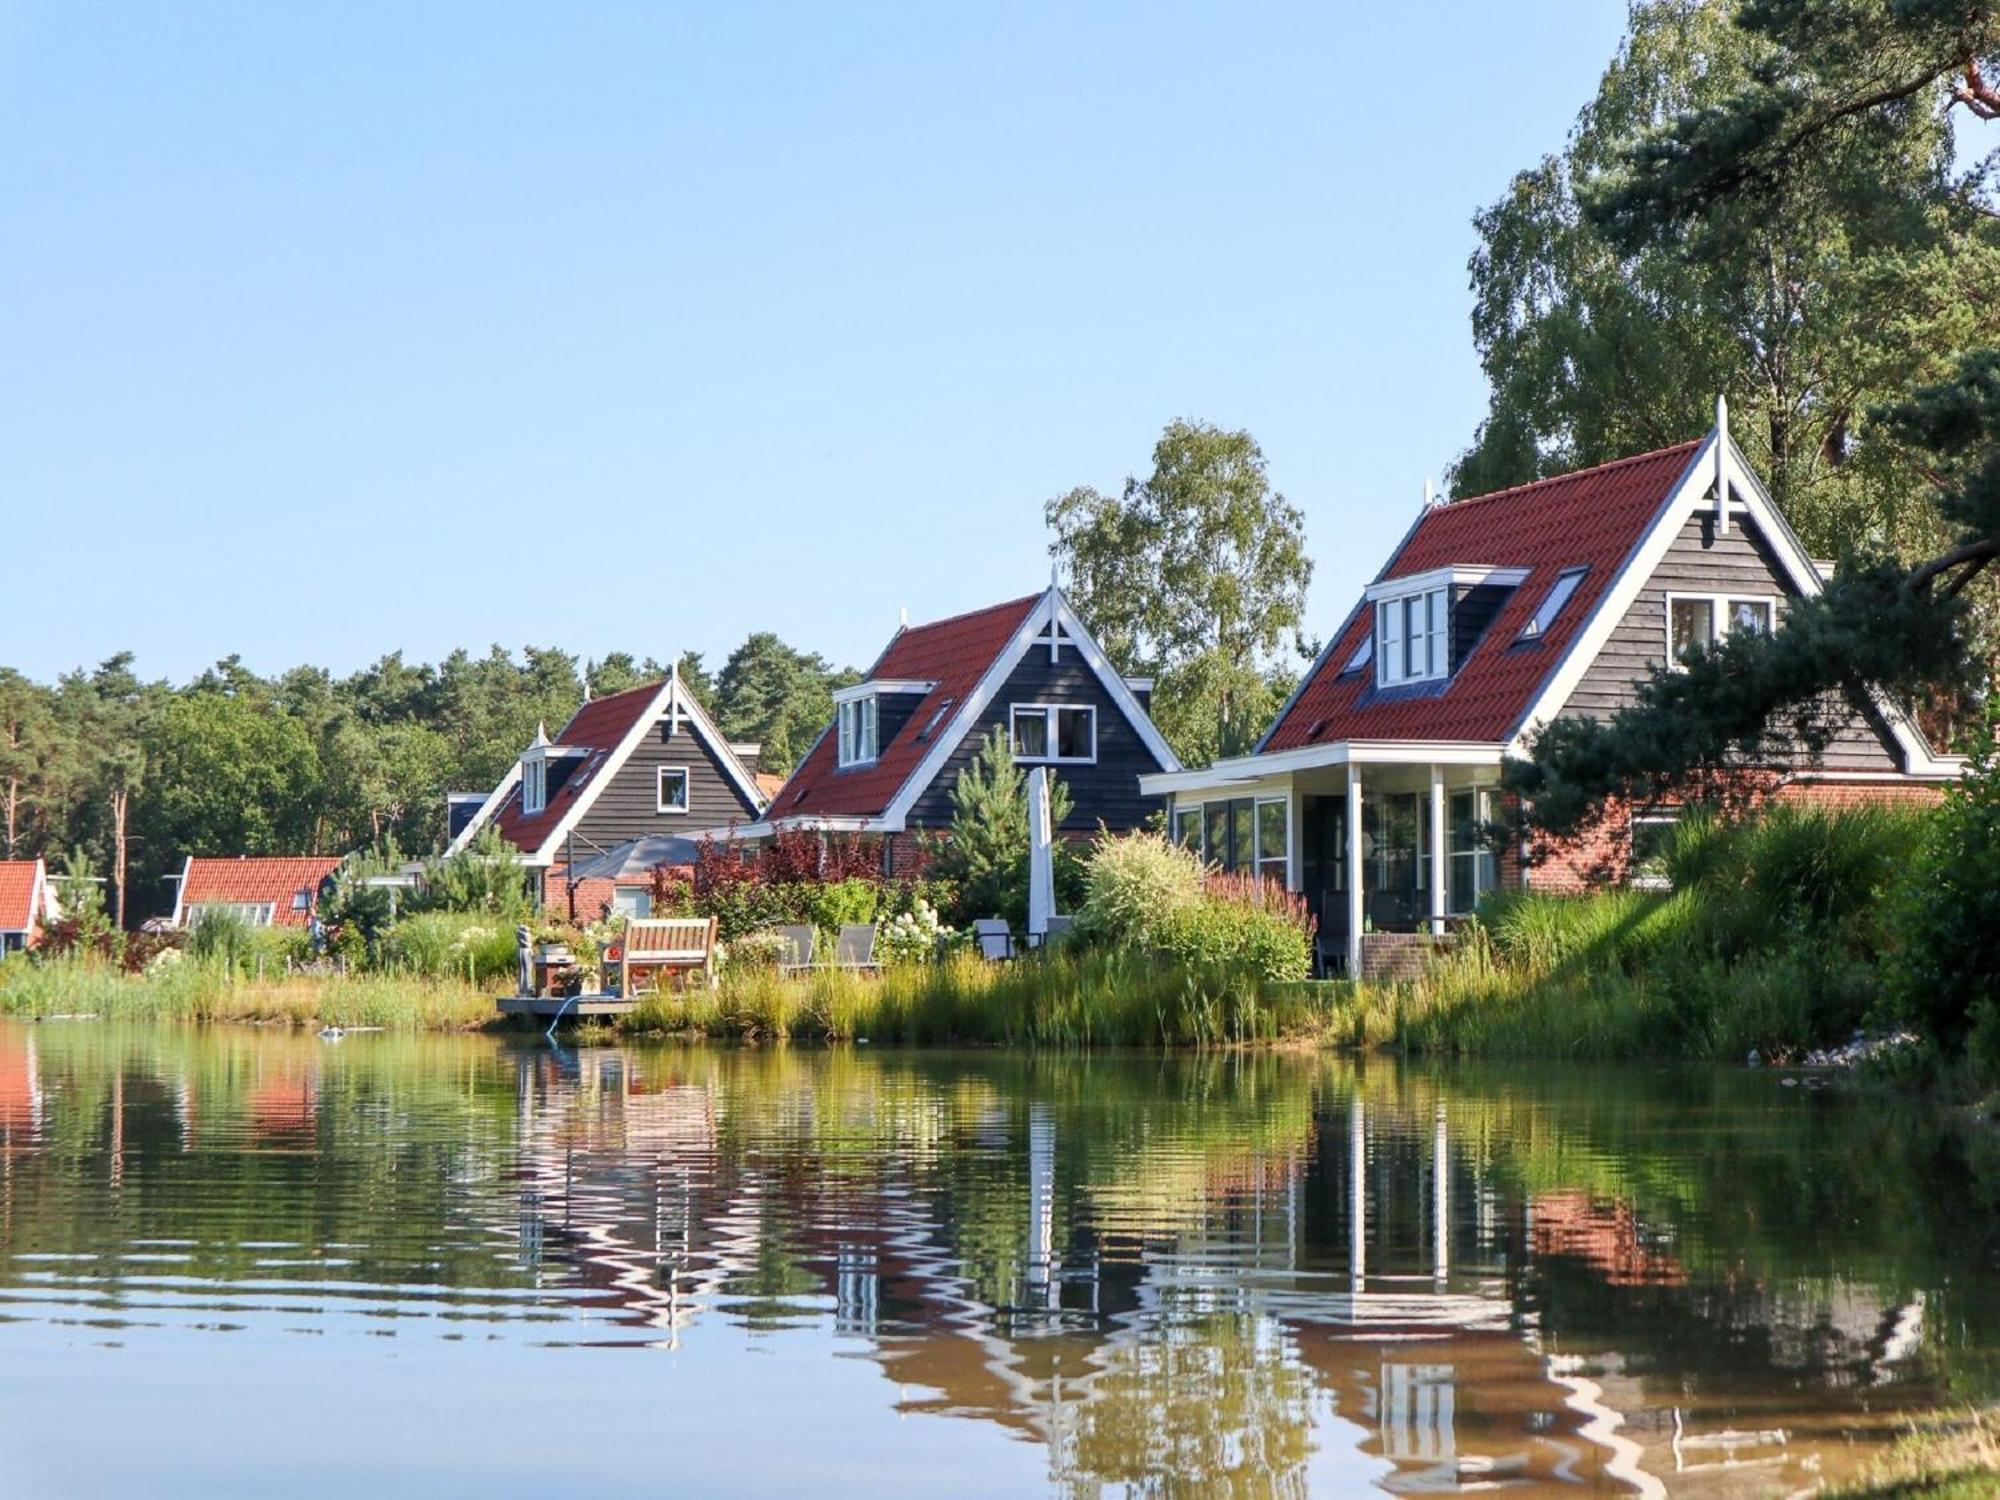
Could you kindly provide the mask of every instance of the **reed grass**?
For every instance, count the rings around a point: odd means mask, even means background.
[[[2000,1492],[2000,1412],[1988,1409],[1923,1421],[1901,1440],[1858,1481],[1828,1491],[1828,1500],[1988,1500]]]
[[[712,990],[692,990],[651,997],[624,1023],[627,1030],[685,1033],[750,1040],[811,1039],[907,1043],[1005,1044],[1067,1048],[1103,1046],[1217,1046],[1332,1039],[1341,1031],[1345,986],[1262,983],[1242,974],[1196,971],[1124,950],[1081,949],[997,964],[963,952],[934,964],[890,968],[879,976],[832,970],[785,978],[769,972],[727,976]]]
[[[493,995],[462,982],[386,975],[283,976],[260,981],[242,977],[227,967],[187,961],[148,975],[130,975],[100,961],[68,960],[44,963],[15,960],[0,965],[0,1014],[26,1018],[74,1016],[178,1022],[241,1022],[303,1026],[369,1026],[409,1030],[465,1030],[494,1024]]]

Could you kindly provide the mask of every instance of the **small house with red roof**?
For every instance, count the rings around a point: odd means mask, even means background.
[[[956,782],[992,732],[1006,735],[1017,765],[1045,765],[1066,785],[1072,807],[1061,831],[1074,836],[1135,828],[1163,805],[1157,796],[1140,791],[1140,775],[1179,772],[1181,765],[1148,714],[1149,682],[1122,678],[1057,585],[1043,592],[926,624],[900,626],[863,681],[834,692],[836,715],[772,801],[765,820],[740,831],[751,838],[787,828],[884,836],[886,869],[912,857],[917,834],[950,826]]]
[[[37,858],[32,860],[0,860],[0,955],[33,947],[40,939],[43,927],[59,917],[60,912],[53,882],[49,879],[44,861]]]
[[[255,927],[309,925],[343,860],[342,856],[188,856],[178,883],[171,926],[190,930],[207,912],[224,911]]]
[[[1256,870],[1303,894],[1320,921],[1321,953],[1330,965],[1370,973],[1411,940],[1365,936],[1442,931],[1503,879],[1553,889],[1648,876],[1681,809],[1674,805],[1623,807],[1587,848],[1560,846],[1539,860],[1496,855],[1484,830],[1496,819],[1502,759],[1526,754],[1538,729],[1561,715],[1612,716],[1652,672],[1731,632],[1772,630],[1790,601],[1818,594],[1825,581],[1721,422],[1704,439],[1491,494],[1426,507],[1252,752],[1194,771],[1147,776],[1144,789],[1170,798],[1173,833],[1225,867]],[[1830,705],[1830,743],[1753,771],[1774,795],[1843,800],[1916,792],[1926,796],[1963,771],[1961,760],[1935,754],[1899,705],[1873,697]]]
[[[663,835],[691,838],[757,819],[770,798],[755,769],[756,746],[729,742],[674,668],[665,680],[585,703],[552,741],[542,729],[475,812],[461,820],[446,852],[460,853],[490,826],[541,879],[543,900],[553,900],[572,857],[579,864],[634,839]],[[593,890],[588,901],[579,895],[579,915],[608,901],[623,915],[646,916],[648,884]]]

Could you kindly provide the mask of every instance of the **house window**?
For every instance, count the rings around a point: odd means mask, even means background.
[[[1722,637],[1735,632],[1767,634],[1773,629],[1777,601],[1770,597],[1672,594],[1668,596],[1668,648],[1670,665],[1679,666],[1694,646],[1709,646]]]
[[[1449,802],[1448,855],[1448,911],[1454,914],[1472,913],[1482,896],[1497,886],[1495,854],[1487,838],[1485,825],[1492,819],[1488,793],[1478,788],[1452,792]]]
[[[1538,640],[1544,636],[1575,592],[1588,570],[1580,567],[1566,570],[1558,575],[1532,617],[1521,633],[1521,640]]]
[[[547,760],[538,758],[524,761],[522,765],[522,812],[527,815],[534,815],[544,811],[546,804]]]
[[[291,905],[291,909],[296,912],[310,911],[312,904],[312,889],[302,889],[294,893]]]
[[[1449,658],[1447,637],[1448,595],[1444,587],[1379,602],[1376,607],[1375,656],[1377,685],[1388,686],[1439,679],[1448,674]]]
[[[612,894],[611,911],[612,916],[630,919],[645,919],[651,915],[651,892],[645,887],[615,887]]]
[[[1287,883],[1289,842],[1289,806],[1285,798],[1257,801],[1255,818],[1256,836],[1256,869],[1259,876],[1283,886]]]
[[[1650,809],[1634,813],[1631,822],[1631,850],[1629,881],[1634,887],[1646,889],[1667,889],[1670,885],[1666,861],[1681,814],[1675,809]]]
[[[877,757],[877,737],[878,719],[876,698],[869,696],[840,703],[838,711],[839,745],[838,764],[843,767],[872,763]]]
[[[1034,705],[1013,705],[1010,710],[1012,751],[1017,760],[1040,762],[1094,762],[1096,758],[1095,708],[1090,706]]]
[[[191,929],[211,914],[222,914],[239,920],[250,926],[261,927],[272,925],[275,914],[275,903],[237,902],[212,902],[189,906],[186,926]]]
[[[1174,815],[1173,837],[1175,841],[1199,853],[1202,848],[1202,810],[1199,806],[1191,808],[1177,808]]]
[[[1728,604],[1728,628],[1731,633],[1742,631],[1768,635],[1772,628],[1773,603],[1768,599],[1731,599]]]
[[[660,766],[657,770],[657,811],[662,814],[673,813],[686,813],[689,809],[689,772],[686,767]]]
[[[1364,636],[1341,671],[1342,676],[1358,673],[1368,666],[1373,656],[1374,637],[1372,633]]]

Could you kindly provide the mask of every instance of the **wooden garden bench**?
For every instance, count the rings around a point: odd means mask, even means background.
[[[715,917],[703,918],[628,918],[622,936],[620,964],[620,992],[628,997],[634,994],[633,979],[635,972],[651,969],[657,977],[675,974],[685,977],[699,971],[706,982],[713,982],[717,924]]]

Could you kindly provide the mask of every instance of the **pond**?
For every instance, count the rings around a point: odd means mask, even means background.
[[[1720,1496],[1786,1494],[1850,1473],[1914,1413],[1992,1395],[2000,1381],[2000,1154],[1987,1137],[1919,1107],[1744,1071],[1431,1068],[1320,1055],[1104,1056],[563,1046],[521,1039],[0,1023],[0,1494],[577,1494],[638,1486],[691,1495],[1350,1495],[1385,1492]]]

